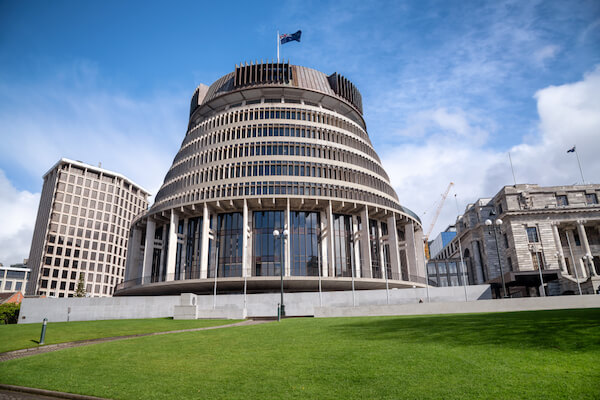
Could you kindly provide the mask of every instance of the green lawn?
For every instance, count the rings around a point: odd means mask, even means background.
[[[436,316],[311,319],[292,319],[264,324],[132,339],[65,350],[2,363],[0,367],[0,382],[120,399],[231,399],[372,399],[377,398],[400,399],[596,399],[600,398],[600,309]]]
[[[220,325],[236,322],[229,320],[174,320],[170,318],[162,318],[158,319],[112,320],[76,322],[60,322],[48,323],[45,340],[45,344],[53,344],[81,340],[146,333],[197,328]],[[34,347],[38,346],[42,323],[33,323],[31,324],[7,325],[0,325],[0,353],[8,351]]]

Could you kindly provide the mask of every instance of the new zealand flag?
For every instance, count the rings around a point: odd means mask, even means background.
[[[300,42],[301,35],[302,31],[298,29],[298,31],[292,34],[284,34],[280,35],[280,43],[283,44],[287,43],[291,41],[296,41]]]

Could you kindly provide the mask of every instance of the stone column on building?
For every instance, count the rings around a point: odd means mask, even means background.
[[[411,220],[405,227],[406,250],[408,262],[408,280],[411,281],[413,280],[413,276],[417,276],[417,247],[415,241],[415,237],[414,222]]]
[[[145,283],[145,279],[151,275],[154,247],[154,238],[155,234],[156,224],[151,218],[147,218],[146,232],[144,250],[144,256],[143,267],[141,275],[141,284]]]
[[[126,265],[131,266],[125,270],[125,275],[124,280],[127,281],[135,278],[136,277],[142,276],[144,263],[144,258],[142,252],[142,258],[140,261],[140,251],[141,233],[141,229],[138,225],[133,225],[131,229],[132,231],[132,235],[129,243],[129,247],[130,251],[127,252],[126,261]]]
[[[361,277],[366,278],[372,278],[372,272],[371,257],[370,246],[369,223],[369,216],[367,206],[365,206],[361,212],[361,222],[360,243],[362,251],[364,265],[361,265]]]
[[[399,248],[397,230],[395,215],[393,215],[388,218],[387,222],[388,226],[388,240],[390,253],[390,257],[392,273],[392,277],[388,277],[388,279],[395,279],[399,280],[401,276],[400,269],[401,269],[399,252]]]
[[[554,222],[556,223],[552,223],[552,228],[555,244],[557,251],[556,251],[559,267],[563,274],[568,274],[564,257],[564,254],[562,245],[558,228],[558,223]]]
[[[354,254],[354,277],[358,278],[362,276],[361,274],[360,245],[361,241],[360,240],[360,236],[361,232],[359,231],[358,226],[357,216],[353,215],[352,218],[352,232],[351,230],[352,237],[352,246]]]
[[[246,277],[250,276],[250,267],[251,263],[248,257],[248,241],[250,233],[249,224],[249,215],[247,203],[247,199],[243,199],[243,211],[242,236],[242,276]]]
[[[381,222],[377,220],[377,231],[379,239],[378,243],[377,244],[379,248],[379,261],[381,268],[381,277],[387,280],[386,276],[387,272],[385,264],[384,243],[382,235]]]
[[[324,278],[328,276],[328,252],[329,254],[328,244],[329,240],[328,237],[330,234],[328,227],[327,217],[327,213],[324,211],[320,211],[320,221],[321,243],[321,274]]]
[[[587,274],[584,267],[582,269],[582,263],[581,256],[576,253],[574,233],[573,229],[566,229],[566,234],[571,245],[571,252],[573,269],[573,273],[577,272],[579,278],[583,278],[583,279],[587,278]],[[576,272],[575,267],[577,270]]]
[[[291,229],[292,231],[291,222],[291,214],[289,198],[288,197],[286,205],[286,209],[284,218],[285,224],[283,228],[288,230],[288,235],[284,239],[284,256],[285,272],[284,276],[291,276],[291,250],[290,252],[291,246],[290,247],[291,239]]]
[[[208,275],[208,267],[209,263],[208,261],[210,256],[209,252],[210,216],[207,204],[204,202],[203,209],[202,221],[201,250],[200,273],[200,279],[206,279]]]
[[[171,210],[168,233],[168,245],[166,250],[167,254],[166,271],[166,281],[170,281],[174,280],[176,259],[177,247],[177,230],[179,221],[179,217],[174,210]]]
[[[180,270],[179,275],[176,279],[185,279],[187,269],[191,267],[187,265],[187,237],[189,218],[185,218],[183,224],[183,232],[182,236],[183,240],[181,253],[180,258]],[[193,255],[193,249],[192,252]]]
[[[595,269],[593,258],[587,258],[592,255],[585,229],[585,225],[586,221],[582,220],[577,220],[577,226],[582,245],[583,246],[585,259],[584,264],[586,266],[586,270],[589,269],[589,276],[597,276]]]

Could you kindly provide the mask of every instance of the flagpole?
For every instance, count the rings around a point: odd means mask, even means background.
[[[578,155],[578,153],[575,146],[575,152],[579,167],[582,180],[582,182],[585,186],[585,180],[583,174],[582,169]]]
[[[509,159],[512,173],[515,187],[516,187],[517,184],[516,181],[514,170],[512,162],[512,160],[510,152],[508,152]]]
[[[280,56],[280,52],[279,48],[280,42],[279,35],[279,31],[277,31],[277,61],[279,64]]]

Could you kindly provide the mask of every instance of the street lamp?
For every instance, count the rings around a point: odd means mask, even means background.
[[[503,222],[500,218],[496,218],[494,222],[490,219],[485,219],[485,225],[489,227],[494,233],[494,237],[496,245],[498,259],[501,275],[502,287],[503,285],[504,298],[508,297],[506,290],[506,286],[504,276],[502,265],[497,237],[497,230],[499,231],[501,226]]]
[[[284,295],[283,285],[284,267],[284,249],[285,241],[288,235],[288,230],[284,229],[281,233],[277,229],[273,231],[273,235],[275,239],[281,239],[280,246],[280,266],[281,288],[281,298],[280,305],[278,309],[278,321],[280,321],[282,316],[285,316]]]

